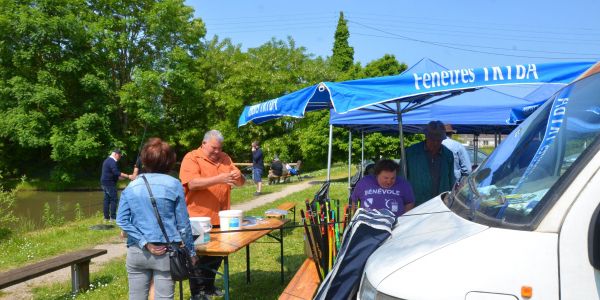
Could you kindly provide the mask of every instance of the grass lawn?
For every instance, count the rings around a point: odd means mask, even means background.
[[[245,272],[245,250],[241,250],[230,256],[231,299],[276,299],[293,276],[306,257],[303,246],[303,228],[298,228],[284,230],[284,258],[285,284],[280,284],[280,274],[279,245],[269,237],[265,237],[251,245],[251,283],[246,285]],[[127,276],[123,258],[106,264],[100,271],[91,273],[92,287],[88,292],[78,295],[76,299],[124,299],[128,298]],[[245,215],[263,216],[265,210],[276,206],[284,202],[292,201],[297,203],[296,221],[300,220],[299,210],[303,207],[305,199],[312,198],[320,186],[314,185],[307,189],[290,195],[273,203],[245,212]],[[39,287],[34,289],[35,299],[73,299],[70,294],[70,282],[64,282],[47,286]],[[346,181],[340,180],[331,184],[329,196],[333,199],[338,199],[343,203],[347,197]],[[188,285],[184,281],[184,299],[189,299],[190,295]],[[222,280],[218,279],[216,284],[222,287]],[[178,299],[178,292],[176,288],[176,299]]]
[[[253,195],[256,190],[256,186],[252,180],[247,180],[245,185],[241,187],[235,187],[232,191],[231,200],[231,204],[240,204],[251,200],[257,197]],[[262,194],[268,194],[280,191],[291,184],[298,183],[298,179],[294,177],[290,179],[290,183],[283,183],[271,185],[267,185],[269,179],[263,178]],[[303,173],[303,180],[311,181],[316,180],[324,180],[326,177],[326,170],[319,170],[311,172]],[[331,178],[338,178],[347,176],[347,166],[340,163],[332,165]]]
[[[32,263],[53,256],[76,250],[92,247],[96,245],[109,242],[118,239],[120,229],[116,226],[111,230],[90,230],[89,228],[94,225],[101,224],[103,217],[93,217],[76,222],[71,222],[59,227],[44,229],[23,233],[14,233],[5,239],[0,240],[0,253],[4,253],[0,257],[0,270],[6,270],[10,268]]]
[[[89,230],[90,227],[101,223],[103,217],[97,216],[55,227],[27,232],[16,232],[0,238],[0,250],[4,254],[0,258],[0,269],[5,270],[39,261],[43,259],[75,250],[87,248],[100,244],[118,241],[120,229],[116,227],[111,230]],[[230,257],[232,286],[231,290],[234,299],[263,299],[260,292],[268,291],[266,298],[275,298],[284,288],[279,282],[279,249],[277,244],[269,243],[271,238],[263,238],[260,243],[253,244],[251,248],[252,258],[251,264],[253,273],[251,286],[246,286],[244,274],[245,266],[245,254],[243,250]],[[99,272],[92,273],[93,287],[91,291],[77,297],[83,299],[119,299],[126,298],[127,288],[124,261],[120,260],[108,264]],[[285,256],[286,282],[290,279],[304,259],[302,244],[302,229],[288,229],[285,240]],[[283,202],[292,201],[299,202],[298,211],[306,198],[311,198],[320,186],[315,185],[303,191],[245,213],[247,215],[263,216],[266,209],[274,207]],[[346,199],[347,193],[346,182],[344,178],[347,174],[347,165],[337,163],[332,169],[332,178],[342,178],[332,184],[331,194],[334,199]],[[41,299],[55,299],[70,298],[70,283],[67,282],[50,287],[43,287],[36,289],[36,298]],[[242,187],[234,189],[232,193],[232,203],[242,203],[252,199],[255,188],[251,182]],[[304,174],[306,180],[325,180],[327,170],[321,170]],[[291,184],[287,183],[264,187],[263,192],[268,193],[278,191]],[[292,184],[297,182],[294,178]]]

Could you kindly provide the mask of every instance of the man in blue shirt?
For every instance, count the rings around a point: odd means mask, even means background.
[[[105,159],[102,165],[101,186],[104,193],[104,205],[103,210],[105,222],[111,222],[116,219],[117,201],[118,203],[117,194],[117,189],[116,185],[118,180],[131,177],[127,174],[120,172],[117,162],[121,159],[122,155],[120,149],[117,148],[112,151],[110,156]]]
[[[471,172],[472,165],[470,160],[469,155],[464,146],[459,142],[453,139],[452,138],[452,134],[456,132],[450,124],[445,124],[446,138],[442,141],[442,145],[446,147],[453,153],[454,161],[454,174],[456,178],[456,182],[459,182],[462,177],[468,176]]]

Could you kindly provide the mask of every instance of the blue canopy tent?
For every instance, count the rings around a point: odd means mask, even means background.
[[[558,91],[554,86],[542,86],[532,92],[525,97],[535,102],[527,105],[521,105],[511,109],[510,116],[507,123],[513,125],[518,125],[526,118],[530,115],[548,99],[555,93]]]
[[[402,128],[403,113],[413,110],[419,110],[435,103],[489,86],[498,86],[516,84],[534,84],[549,83],[562,85],[567,84],[593,65],[593,62],[526,64],[448,70],[431,60],[423,59],[413,67],[398,75],[339,82],[323,82],[269,101],[246,107],[239,120],[238,127],[250,122],[259,123],[283,116],[302,117],[306,111],[328,108],[333,108],[336,113],[344,114],[357,110],[393,114],[397,116],[398,128]],[[401,146],[401,157],[404,157],[402,130],[399,130]],[[328,169],[331,163],[331,142],[329,148]],[[332,138],[332,124],[330,130],[330,142]]]
[[[509,95],[490,88],[483,88],[471,93],[464,93],[440,102],[433,103],[423,107],[403,112],[402,117],[404,132],[420,132],[420,127],[432,120],[440,120],[453,126],[459,133],[501,132],[506,133],[513,128],[507,121],[512,107],[530,105],[534,103],[528,99]],[[337,126],[343,126],[360,130],[367,126],[370,131],[377,128],[397,130],[398,118],[396,114],[359,110],[355,110],[341,115],[331,109],[330,114],[330,124]]]

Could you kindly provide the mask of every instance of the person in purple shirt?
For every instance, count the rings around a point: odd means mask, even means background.
[[[400,216],[414,207],[415,200],[410,183],[401,177],[397,176],[400,166],[392,160],[384,159],[376,163],[374,169],[376,174],[363,177],[356,185],[350,197],[353,204],[356,204],[360,199],[360,207],[367,209],[387,209],[393,212],[396,216]]]

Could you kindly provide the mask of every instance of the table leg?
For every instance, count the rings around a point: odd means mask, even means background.
[[[229,290],[229,267],[228,256],[225,256],[224,259],[224,282],[225,296],[225,300],[229,300],[230,299]]]
[[[246,247],[246,273],[247,283],[250,283],[250,247],[249,243]]]
[[[284,263],[283,244],[283,227],[281,227],[280,230],[280,251],[281,269],[281,282],[283,285],[284,281]]]

